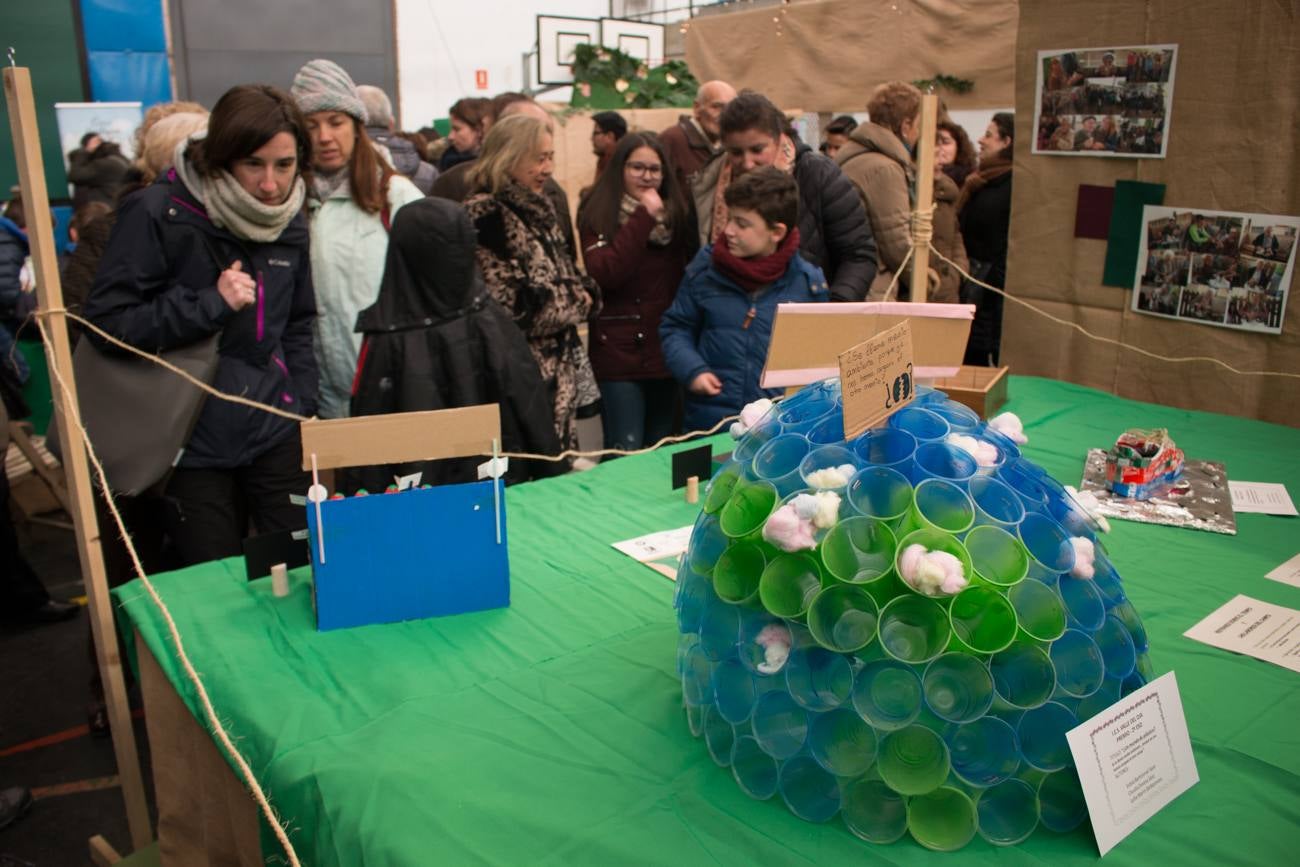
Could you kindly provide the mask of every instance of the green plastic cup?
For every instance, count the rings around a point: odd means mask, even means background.
[[[955,723],[970,723],[982,716],[990,709],[995,694],[992,677],[985,663],[973,656],[957,652],[949,652],[941,655],[928,664],[922,678],[923,689],[926,705],[940,719]]]
[[[991,525],[980,525],[973,528],[963,540],[970,558],[976,582],[982,582],[996,587],[1007,588],[1019,583],[1026,577],[1029,564],[1028,554],[1020,540],[1003,528]]]
[[[907,832],[907,800],[880,779],[862,778],[850,783],[844,787],[841,808],[841,815],[846,826],[856,836],[870,843],[885,844],[895,842]]]
[[[877,659],[866,664],[856,675],[852,695],[853,706],[858,715],[880,731],[889,731],[904,728],[918,718],[922,704],[922,686],[919,676],[912,666],[890,659]]]
[[[948,609],[952,633],[950,649],[980,655],[996,653],[1010,646],[1018,634],[1018,622],[1014,608],[1005,596],[990,587],[974,585],[968,587],[952,599]]]
[[[1016,845],[1031,836],[1039,821],[1038,797],[1033,788],[1022,780],[1009,779],[985,789],[980,795],[976,805],[979,823],[979,833],[989,843],[999,846]]]
[[[730,497],[720,513],[720,528],[727,537],[734,539],[745,538],[760,532],[764,524],[775,508],[779,498],[775,487],[769,483],[760,481],[751,483],[741,483],[736,485]]]
[[[944,786],[933,791],[913,798],[909,801],[907,813],[908,831],[918,843],[931,850],[945,852],[961,849],[974,838],[979,823],[975,803],[966,794],[955,788]]]
[[[851,479],[846,489],[847,498],[852,508],[863,516],[884,522],[892,530],[898,529],[905,520],[912,503],[912,485],[898,469],[873,464],[862,469]],[[901,432],[889,432],[893,435],[908,436]]]
[[[994,679],[995,695],[994,709],[1002,711],[1023,710],[1039,707],[1050,699],[1056,687],[1056,676],[1055,669],[1046,649],[1031,643],[1013,643],[1010,647],[992,656],[990,660],[990,671]]]
[[[772,614],[787,618],[799,618],[804,616],[812,602],[821,590],[822,584],[820,569],[816,560],[807,554],[781,554],[771,561],[762,572],[759,584],[759,596],[764,607]]]
[[[690,555],[689,564],[696,573],[705,577],[711,577],[716,562],[728,545],[729,540],[721,529],[719,519],[711,515],[701,515],[693,529],[689,547]]]
[[[947,780],[950,769],[948,748],[939,734],[921,725],[914,724],[887,734],[880,743],[877,760],[878,771],[886,784],[900,794],[910,796],[922,795],[937,789]]]
[[[737,542],[726,549],[718,559],[713,571],[714,589],[720,599],[733,604],[746,604],[756,599],[762,574],[766,566],[766,558],[759,544],[752,542]]]
[[[881,611],[878,627],[881,646],[888,655],[899,661],[914,664],[928,663],[942,653],[949,643],[952,633],[947,613],[937,601],[914,594],[904,594],[889,602]]]
[[[868,584],[884,577],[895,567],[896,539],[892,531],[882,522],[864,517],[856,516],[841,521],[827,533],[820,546],[822,561],[828,573],[837,580],[849,584]]]
[[[1049,642],[1056,640],[1064,634],[1067,624],[1066,613],[1063,602],[1053,587],[1036,580],[1025,580],[1008,589],[1007,595],[1016,613],[1021,637],[1032,641]]]
[[[703,510],[706,514],[715,514],[721,511],[731,496],[736,486],[741,480],[740,468],[734,465],[717,474],[709,483],[704,499]]]
[[[918,544],[930,551],[946,551],[961,561],[963,572],[969,582],[972,572],[972,567],[970,557],[964,545],[951,534],[931,529],[917,529],[903,536],[898,543],[894,565],[903,585],[915,593],[921,593],[903,578],[903,571],[899,566],[903,553],[911,545]],[[934,598],[950,599],[952,596],[938,596]]]
[[[899,535],[903,535],[913,530],[926,529],[942,533],[958,535],[966,532],[974,524],[975,508],[968,494],[956,482],[929,477],[919,482],[913,490],[912,502]]]
[[[809,731],[808,743],[813,756],[822,767],[839,778],[854,778],[866,773],[875,761],[877,749],[877,737],[874,729],[857,714],[845,706],[816,716]]]
[[[868,592],[860,586],[835,584],[821,590],[808,608],[808,627],[814,639],[824,648],[841,653],[851,653],[863,649],[876,638],[879,615],[879,608]]]

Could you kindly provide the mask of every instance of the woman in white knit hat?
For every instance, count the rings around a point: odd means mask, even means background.
[[[374,303],[379,291],[388,245],[388,230],[394,215],[404,204],[424,197],[411,181],[394,171],[384,154],[365,133],[367,114],[354,82],[345,70],[330,60],[316,59],[304,65],[296,74],[290,91],[306,118],[312,141],[313,182],[308,192],[311,235],[311,258],[318,310],[315,347],[320,373],[320,417],[337,419],[349,415],[350,394],[362,336],[354,331],[358,312]]]

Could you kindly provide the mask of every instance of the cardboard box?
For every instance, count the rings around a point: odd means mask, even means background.
[[[952,400],[964,404],[986,419],[995,415],[1008,399],[1009,367],[994,368],[970,366],[962,366],[957,374],[925,383],[946,392]]]

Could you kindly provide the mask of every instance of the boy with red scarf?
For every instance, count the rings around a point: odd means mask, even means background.
[[[762,167],[743,174],[726,188],[727,223],[717,243],[703,247],[688,267],[673,304],[661,319],[660,334],[665,361],[676,379],[687,387],[684,424],[688,430],[705,430],[741,410],[746,404],[779,391],[760,389],[759,380],[766,358],[777,303],[829,301],[828,287],[823,272],[799,256],[799,192],[792,176],[773,167]]]

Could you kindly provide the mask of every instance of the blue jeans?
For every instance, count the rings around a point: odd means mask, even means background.
[[[605,448],[637,449],[651,445],[672,432],[678,385],[672,378],[659,380],[603,381],[598,383],[602,398]]]

